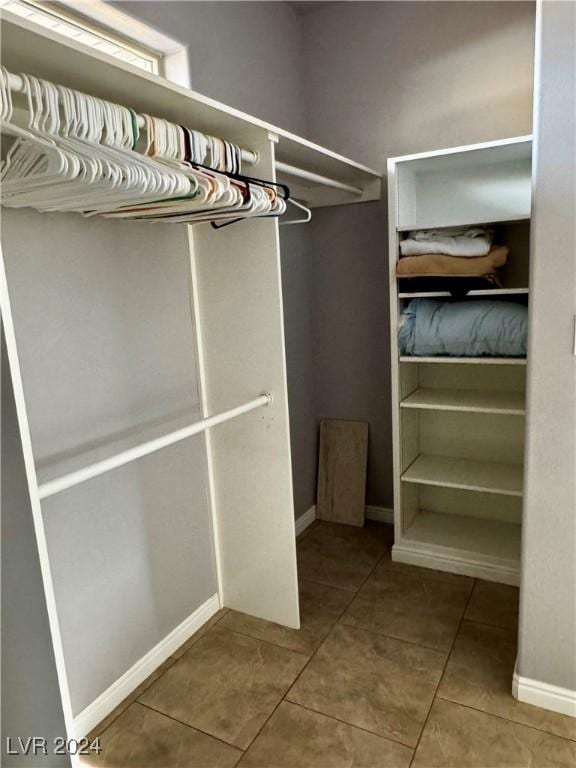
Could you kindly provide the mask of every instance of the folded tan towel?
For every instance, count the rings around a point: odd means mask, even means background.
[[[397,276],[402,278],[432,276],[483,276],[495,273],[498,268],[503,266],[506,262],[509,250],[506,246],[497,246],[492,248],[487,255],[478,257],[458,257],[441,254],[430,254],[415,256],[406,256],[399,259],[396,270]]]

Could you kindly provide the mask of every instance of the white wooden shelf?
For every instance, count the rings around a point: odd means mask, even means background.
[[[432,219],[428,220],[423,219],[421,222],[401,225],[397,227],[397,232],[400,233],[426,229],[435,229],[440,227],[467,226],[486,226],[511,223],[516,223],[529,220],[530,219],[523,213],[517,216],[504,216],[491,218],[483,217],[473,220],[467,217],[463,220],[462,218],[452,218],[445,216],[439,224],[437,220]]]
[[[397,181],[397,201],[395,216],[391,221],[398,231],[490,223],[502,223],[526,220],[530,217],[531,203],[531,136],[525,136],[502,140],[389,159],[389,178],[395,174]]]
[[[46,29],[42,29],[3,9],[1,29],[2,64],[10,71],[16,73],[25,72],[131,108],[137,112],[157,116],[252,149],[273,136],[277,141],[275,155],[276,161],[360,190],[353,194],[308,180],[302,183],[286,178],[294,197],[304,199],[311,207],[377,200],[381,198],[381,173],[274,125],[158,76],[144,71],[75,41],[66,39]]]
[[[525,295],[529,294],[529,288],[495,288],[493,289],[479,289],[471,290],[466,293],[465,298],[477,296],[504,297],[508,296]],[[451,298],[452,294],[448,291],[422,291],[418,292],[399,292],[398,297],[403,299],[420,298]]]
[[[393,548],[392,554],[393,560],[445,570],[514,585],[518,585],[521,547],[521,525],[502,521],[425,511],[419,511]]]
[[[523,469],[521,465],[438,456],[420,455],[401,476],[402,482],[426,485],[513,496],[522,496]]]
[[[504,357],[464,357],[442,356],[423,357],[415,356],[399,356],[400,363],[417,363],[462,364],[504,365],[526,365],[527,361],[526,358]]]
[[[529,300],[529,282],[532,137],[522,136],[508,139],[388,159],[389,275],[391,328],[394,471],[395,540],[393,560],[508,584],[518,584],[523,480],[522,460],[526,410],[525,393],[526,357],[474,356],[414,356],[400,353],[398,334],[402,311],[413,298],[454,299],[445,282],[413,282],[397,277],[397,259],[406,231],[455,226],[493,226],[498,231],[497,240],[506,244],[513,255],[500,273],[504,287],[486,285],[467,292],[463,298],[516,301],[525,305]]]
[[[470,412],[510,415],[525,415],[525,398],[523,392],[507,391],[473,390],[461,389],[419,388],[406,397],[400,404],[402,408],[449,411]]]

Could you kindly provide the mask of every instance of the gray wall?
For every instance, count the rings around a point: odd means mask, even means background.
[[[306,121],[302,19],[284,2],[131,2],[115,2],[121,9],[188,45],[192,87],[200,92],[299,134],[306,135]],[[311,231],[308,227],[281,227],[282,272],[294,489],[294,504],[297,517],[314,503],[316,490],[317,438],[312,310],[314,299],[312,292]]]
[[[530,133],[534,32],[534,3],[518,2],[332,2],[305,16],[304,33],[308,137],[385,173],[386,157]],[[315,393],[320,415],[367,419],[370,424],[368,503],[392,506],[392,488],[387,286],[387,227],[386,202],[323,211],[315,214],[313,226],[314,286],[316,369]]]
[[[67,766],[71,763],[67,756],[43,755],[7,755],[7,738],[11,737],[12,751],[17,745],[17,739],[35,735],[46,738],[52,752],[55,737],[65,737],[66,733],[45,601],[28,490],[4,337],[2,332],[0,365],[2,390],[1,409],[1,534],[2,552],[0,577],[1,587],[1,651],[0,658],[2,678],[1,705],[1,764],[6,767]]]
[[[189,44],[192,84],[200,91],[297,132],[384,172],[388,156],[529,133],[531,128],[534,4],[530,2],[366,2],[308,3],[304,16],[298,16],[286,2],[121,2],[121,8]],[[392,506],[389,358],[386,261],[386,200],[379,204],[316,211],[311,227],[282,229],[282,262],[296,516],[305,511],[315,500],[317,421],[323,417],[366,419],[371,424],[367,500],[374,505]]]
[[[41,214],[25,209],[2,212],[2,241],[34,453],[42,481],[89,464],[135,444],[197,420],[199,414],[193,331],[188,286],[188,252],[185,229],[86,219],[74,214]],[[203,437],[182,442],[45,500],[42,504],[74,714],[77,714],[217,591],[207,490]]]
[[[527,430],[520,633],[518,671],[521,676],[576,691],[576,359],[573,354],[576,305],[576,6],[572,3],[547,1],[542,4],[541,49],[536,68],[538,86],[535,101],[535,189],[532,224],[532,275],[530,289],[530,339],[528,381],[528,426]]]
[[[304,133],[306,126],[300,20],[284,2],[198,2],[165,0],[143,1],[120,0],[115,6],[188,46],[192,88],[217,100],[297,133]]]

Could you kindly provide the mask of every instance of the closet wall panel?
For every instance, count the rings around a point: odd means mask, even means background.
[[[272,404],[223,424],[209,434],[209,448],[215,488],[215,510],[223,602],[224,606],[298,629],[299,616],[294,512],[286,370],[278,221],[273,219],[240,223],[216,231],[205,224],[190,228],[195,280],[199,298],[197,306],[200,323],[206,413],[212,413],[253,398],[264,390],[272,395]],[[273,179],[273,143],[268,141],[257,144],[254,139],[250,145],[260,152],[260,163],[254,167],[254,175]]]
[[[163,422],[186,424],[196,418],[198,405],[194,343],[188,287],[187,245],[185,228],[86,219],[76,214],[41,214],[28,210],[3,211],[2,238],[34,450],[43,480],[55,462],[81,462],[114,452],[117,442],[138,442],[153,433],[166,431]]]
[[[210,524],[206,513],[205,454],[203,436],[198,436],[132,463],[44,501],[43,510],[74,712],[75,716],[217,591],[213,562]]]
[[[76,215],[40,215],[33,211],[3,211],[2,240],[35,457],[41,482],[87,465],[140,442],[199,419],[194,330],[189,290],[189,255],[185,228],[88,220]],[[42,504],[74,712],[75,716],[217,591],[203,439],[199,437],[173,446],[45,500]]]

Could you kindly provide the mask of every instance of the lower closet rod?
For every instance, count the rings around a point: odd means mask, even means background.
[[[79,470],[40,485],[38,490],[40,499],[49,497],[95,477],[192,436],[200,433],[214,426],[263,406],[268,406],[272,401],[272,396],[267,393],[263,393],[254,399],[244,404],[203,419],[187,427],[169,433],[161,437],[146,442]]]

